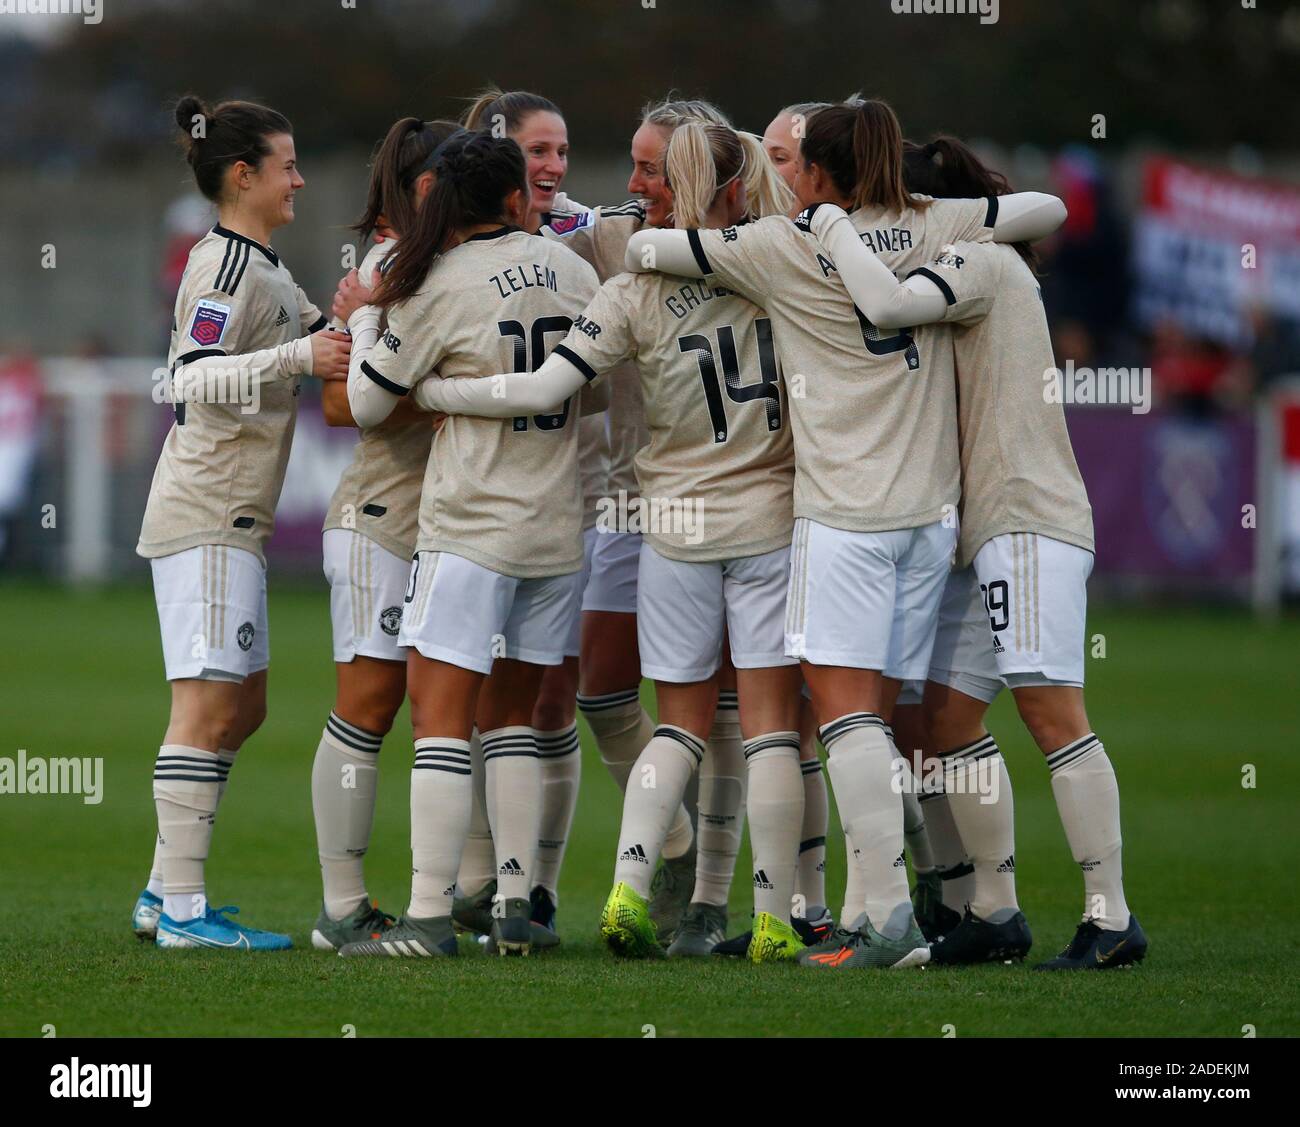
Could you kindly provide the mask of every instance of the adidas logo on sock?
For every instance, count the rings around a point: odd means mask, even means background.
[[[644,864],[648,864],[648,859],[642,846],[639,843],[632,846],[620,855],[620,860],[625,861],[636,861]]]
[[[453,885],[448,887],[444,889],[442,895],[445,896],[454,896],[456,887],[453,883]]]
[[[760,869],[754,873],[753,880],[754,887],[769,890],[774,887],[764,870]]]
[[[511,858],[499,867],[499,875],[506,876],[522,876],[523,872],[522,868],[516,858]]]
[[[279,312],[274,325],[278,327],[288,324],[290,319],[288,313],[282,304],[279,308]]]
[[[898,857],[895,861],[892,867],[905,867],[905,853],[900,853]]]
[[[1083,872],[1091,872],[1102,863],[1100,860],[1086,860],[1079,863]]]
[[[1001,873],[1015,873],[1015,868],[1014,855],[1012,855],[996,867],[996,872]]]

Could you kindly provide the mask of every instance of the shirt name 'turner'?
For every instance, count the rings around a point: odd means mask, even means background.
[[[542,288],[558,292],[557,278],[555,270],[537,263],[529,263],[506,268],[499,273],[492,276],[489,280],[497,287],[501,299],[532,288]]]
[[[875,254],[898,253],[914,248],[912,232],[905,228],[891,227],[858,233],[860,238]],[[834,264],[822,254],[818,253],[817,260],[825,276],[837,271]]]

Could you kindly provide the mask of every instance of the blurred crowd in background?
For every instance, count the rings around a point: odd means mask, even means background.
[[[330,214],[305,210],[286,237],[295,274],[317,302],[326,302],[340,270],[327,254],[314,260],[294,249],[308,215],[339,232],[361,207],[367,152],[397,115],[454,116],[462,98],[488,83],[541,91],[564,108],[573,147],[569,191],[591,205],[623,200],[620,169],[642,103],[673,90],[716,100],[742,126],[759,132],[783,104],[862,92],[890,100],[913,139],[948,131],[971,141],[1019,187],[1049,190],[1067,201],[1069,221],[1040,251],[1044,297],[1061,367],[1150,369],[1158,409],[1192,421],[1239,415],[1277,382],[1300,373],[1300,151],[1294,131],[1295,75],[1300,67],[1300,9],[1250,9],[1203,0],[1001,5],[997,24],[983,26],[976,15],[895,15],[888,0],[713,0],[707,5],[657,0],[360,0],[356,5],[308,0],[224,0],[200,6],[173,0],[106,0],[100,24],[83,24],[74,16],[0,20],[0,98],[24,112],[0,114],[0,204],[7,224],[30,226],[44,190],[83,209],[81,233],[107,283],[148,299],[154,322],[123,333],[112,318],[112,294],[98,302],[41,277],[34,246],[0,284],[0,567],[4,567],[6,528],[25,505],[42,450],[43,366],[52,357],[163,356],[174,295],[189,249],[214,219],[205,201],[193,194],[174,143],[170,104],[179,93],[261,99],[293,119],[312,206],[329,198]],[[117,212],[96,216],[102,183],[128,196],[138,175],[143,223],[112,241]],[[107,446],[136,441],[125,420]]]

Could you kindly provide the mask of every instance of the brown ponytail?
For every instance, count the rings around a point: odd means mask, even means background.
[[[292,125],[282,114],[265,106],[245,101],[225,101],[210,109],[195,95],[186,95],[176,103],[173,113],[177,127],[182,131],[182,145],[200,191],[209,200],[220,202],[226,169],[240,161],[257,168],[271,150],[266,137],[277,134],[292,134]]]
[[[838,191],[852,201],[852,208],[877,207],[895,213],[909,208],[919,210],[927,206],[925,201],[915,199],[905,188],[903,173],[903,138],[897,118],[887,103],[875,98],[823,109],[813,118],[801,143],[801,150],[805,161],[816,164],[827,172]]]
[[[525,91],[515,91],[505,92],[495,87],[488,87],[473,99],[463,115],[462,124],[466,129],[492,131],[495,137],[511,136],[518,132],[527,117],[536,112],[548,112],[563,116],[558,106],[543,96]]]
[[[434,186],[417,212],[411,230],[405,233],[374,295],[375,304],[387,307],[407,299],[418,293],[439,255],[449,250],[458,231],[470,226],[505,221],[505,198],[516,190],[528,195],[525,159],[519,146],[508,138],[495,138],[486,132],[460,131],[438,146],[433,155]]]
[[[904,175],[907,188],[911,191],[939,198],[969,199],[1010,194],[1013,190],[1005,174],[986,166],[972,149],[958,138],[948,135],[940,135],[924,146],[908,141],[904,143]],[[1038,273],[1038,257],[1031,244],[1022,242],[1012,245],[1032,271]]]
[[[426,122],[416,117],[403,117],[392,126],[378,148],[372,161],[366,207],[360,219],[351,226],[366,240],[382,219],[398,236],[412,229],[415,216],[414,184],[420,175],[431,168],[430,158],[437,146],[460,128],[455,123],[443,121]]]

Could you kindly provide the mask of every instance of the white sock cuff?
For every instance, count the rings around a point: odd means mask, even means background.
[[[340,718],[335,712],[330,711],[324,731],[323,738],[337,749],[345,753],[377,754],[380,750],[384,738],[383,734],[370,732]]]
[[[801,773],[806,779],[808,776],[820,774],[823,770],[823,764],[819,757],[808,760],[801,760],[800,765]]]
[[[445,737],[426,737],[415,740],[415,757],[412,769],[438,771],[465,776],[471,776],[471,765],[468,741]]]
[[[1000,756],[1000,751],[993,736],[987,734],[978,740],[940,754],[945,774],[980,760]]]
[[[481,738],[485,765],[497,759],[509,757],[538,758],[537,740],[531,727],[515,725],[503,727],[482,733]]]
[[[703,759],[706,747],[705,743],[686,730],[672,725],[661,724],[654,729],[653,738],[673,741],[680,745],[693,760],[692,767],[698,767]]]
[[[710,740],[740,737],[738,704],[738,693],[734,690],[720,690],[710,735]]]
[[[222,748],[218,752],[218,758],[225,768],[228,774],[236,759],[239,748],[234,750]]]
[[[561,730],[548,731],[533,729],[538,755],[543,759],[554,759],[563,757],[578,751],[580,746],[576,721]]]
[[[791,731],[783,731],[763,734],[743,742],[744,757],[746,762],[751,764],[759,760],[776,756],[788,756],[792,754],[797,759],[799,752],[799,733]]]
[[[181,745],[161,745],[155,764],[154,782],[223,783],[229,772],[229,765],[222,762],[218,753]]]
[[[1094,733],[1090,733],[1046,755],[1047,764],[1052,773],[1077,765],[1099,752],[1104,753],[1104,747]]]
[[[634,713],[640,706],[640,693],[639,686],[602,695],[586,695],[578,694],[576,698],[577,706],[590,723],[594,716],[598,722],[608,716],[616,716]]]
[[[869,728],[883,731],[886,726],[880,716],[867,712],[857,712],[844,715],[819,728],[819,739],[830,754],[832,745],[852,731]]]

